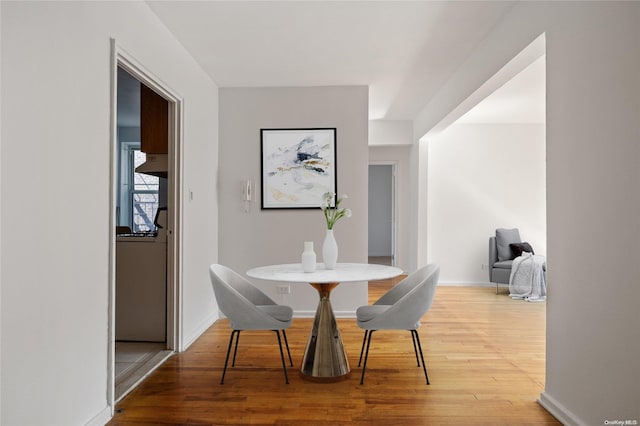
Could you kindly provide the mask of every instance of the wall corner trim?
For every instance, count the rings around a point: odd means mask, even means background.
[[[106,424],[112,417],[112,411],[113,411],[111,406],[107,405],[97,414],[84,425],[89,426],[102,426]]]
[[[304,310],[294,310],[294,318],[315,318],[316,314],[316,311]],[[337,318],[356,318],[355,310],[345,310],[341,311],[334,311],[334,316]]]
[[[542,392],[537,402],[552,415],[565,426],[587,426],[587,423],[581,420],[573,413],[546,392]]]
[[[216,315],[210,315],[206,318],[205,318],[195,330],[187,336],[185,336],[184,340],[181,342],[179,350],[175,352],[181,352],[185,351],[189,348],[191,344],[195,342],[205,331],[220,318]]]

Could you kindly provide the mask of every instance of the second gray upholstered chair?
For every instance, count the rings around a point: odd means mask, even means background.
[[[431,307],[439,275],[439,266],[430,264],[412,273],[392,288],[373,304],[359,307],[356,312],[358,326],[365,330],[358,367],[361,363],[363,352],[365,355],[360,384],[363,384],[371,339],[373,332],[379,330],[407,330],[411,332],[417,362],[420,367],[419,353],[422,362],[426,383],[430,383],[428,377],[419,336],[417,330],[420,325],[420,319]]]
[[[214,292],[219,308],[230,321],[230,326],[232,330],[221,380],[223,385],[234,336],[236,337],[232,368],[235,364],[240,332],[244,330],[272,330],[277,334],[281,357],[286,383],[289,384],[280,335],[280,331],[282,331],[291,367],[293,365],[285,330],[291,325],[293,313],[292,307],[277,304],[265,294],[240,275],[227,267],[217,264],[212,264],[209,269]]]

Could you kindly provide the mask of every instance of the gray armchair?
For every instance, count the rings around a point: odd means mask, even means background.
[[[489,281],[496,284],[496,295],[498,292],[498,288],[499,284],[509,284],[510,277],[513,260],[512,259],[508,260],[499,261],[497,251],[496,236],[489,237]]]
[[[489,237],[489,281],[496,284],[496,294],[498,294],[499,284],[504,284],[509,285],[511,272],[512,268],[513,260],[517,255],[512,251],[511,244],[519,245],[523,244],[531,249],[526,242],[522,243],[518,228],[509,229],[499,228],[495,232],[495,236]],[[546,263],[542,268],[546,274]]]
[[[365,330],[358,367],[362,361],[362,355],[365,354],[360,384],[363,384],[371,339],[374,331],[381,330],[410,330],[418,367],[420,366],[419,354],[422,361],[422,365],[427,385],[429,381],[418,332],[421,317],[428,311],[432,304],[439,275],[439,266],[431,264],[418,270],[393,287],[372,305],[360,306],[356,312],[358,326]]]

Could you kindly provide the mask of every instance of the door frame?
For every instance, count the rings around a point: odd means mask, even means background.
[[[111,85],[110,136],[110,150],[109,227],[109,293],[108,314],[107,401],[113,417],[115,406],[115,325],[116,236],[115,232],[116,220],[118,164],[117,115],[117,71],[120,66],[142,83],[151,88],[168,101],[169,111],[167,202],[168,206],[167,227],[167,325],[166,348],[173,351],[181,351],[182,312],[181,308],[182,290],[182,193],[181,189],[182,175],[183,115],[183,98],[164,83],[127,52],[112,37],[111,42],[110,80]]]
[[[396,189],[397,181],[396,177],[398,162],[393,160],[381,160],[379,161],[369,161],[368,165],[382,165],[391,166],[391,195],[392,199],[391,214],[391,242],[392,264],[394,267],[398,265],[397,240],[397,187]]]

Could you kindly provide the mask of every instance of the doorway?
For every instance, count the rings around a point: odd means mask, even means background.
[[[179,299],[179,245],[178,176],[181,118],[181,101],[148,72],[112,42],[112,126],[110,210],[110,222],[113,236],[110,243],[110,302],[108,403],[112,407],[179,348]]]
[[[370,263],[394,266],[397,264],[396,254],[395,207],[395,164],[369,164],[368,210],[368,258]]]

